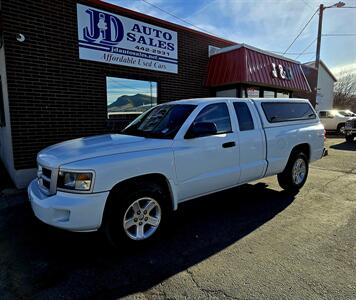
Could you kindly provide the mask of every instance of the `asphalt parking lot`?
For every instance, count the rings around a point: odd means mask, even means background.
[[[98,233],[77,234],[54,229],[41,223],[34,218],[24,193],[3,192],[0,196],[0,299],[115,299],[119,298],[138,299],[355,299],[356,291],[356,142],[347,144],[343,139],[328,139],[329,156],[311,165],[308,181],[300,193],[293,198],[281,191],[274,176],[244,186],[186,203],[173,215],[168,227],[160,239],[148,247],[124,253],[111,249]]]

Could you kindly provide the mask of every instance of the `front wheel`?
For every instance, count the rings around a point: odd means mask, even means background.
[[[352,135],[346,135],[345,139],[346,139],[347,142],[353,142],[354,138],[355,137],[351,134]]]
[[[131,245],[136,245],[144,243],[153,239],[158,233],[162,225],[163,218],[166,218],[166,213],[168,210],[165,204],[166,202],[164,190],[161,186],[153,182],[142,182],[124,188],[112,193],[103,224],[102,229],[110,243],[114,246],[119,246],[125,248]]]
[[[302,152],[292,154],[283,172],[277,175],[278,181],[280,186],[285,190],[289,192],[296,193],[300,192],[299,191],[305,183],[308,175],[308,170],[309,168],[307,156]]]

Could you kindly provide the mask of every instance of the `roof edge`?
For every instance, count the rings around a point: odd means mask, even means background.
[[[322,60],[320,60],[320,64],[323,66],[326,71],[335,82],[337,82],[337,79],[336,78],[327,66]],[[304,64],[310,66],[316,69],[315,66],[315,61],[311,61]]]
[[[244,43],[238,44],[237,42],[236,45],[234,45],[222,48],[212,55],[212,56],[221,54],[229,52],[242,48],[246,48],[251,50],[257,52],[274,57],[280,59],[288,61],[299,64],[301,64],[300,61],[297,61],[271,52],[258,48],[252,46]]]

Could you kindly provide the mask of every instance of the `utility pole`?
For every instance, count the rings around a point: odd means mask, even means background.
[[[317,44],[316,53],[315,68],[317,69],[317,73],[319,73],[320,55],[321,42],[322,32],[322,25],[323,17],[324,5],[322,4],[320,4],[319,11],[319,18],[318,29]],[[318,82],[318,79],[317,80]]]
[[[322,29],[323,13],[325,9],[332,8],[341,8],[345,6],[345,3],[341,1],[339,1],[339,2],[329,6],[324,7],[324,5],[322,4],[320,4],[319,9],[319,18],[318,29],[317,44],[316,55],[315,66],[317,70],[319,70],[320,58],[321,39],[322,35]]]

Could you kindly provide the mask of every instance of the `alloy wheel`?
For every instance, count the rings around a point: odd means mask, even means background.
[[[128,237],[134,240],[144,240],[148,238],[153,235],[158,228],[161,220],[161,208],[158,202],[152,198],[147,197],[143,197],[133,202],[128,208],[125,213],[123,221],[123,226],[124,230]]]

